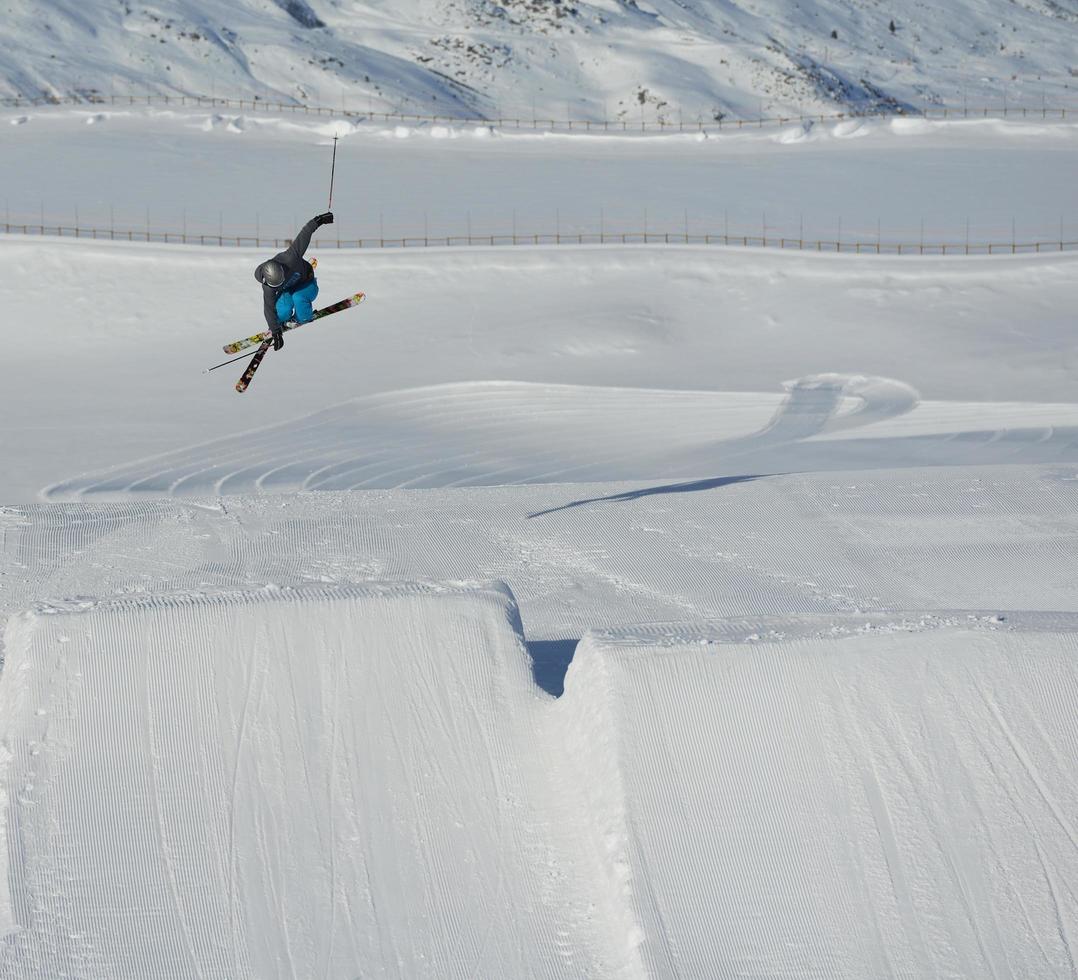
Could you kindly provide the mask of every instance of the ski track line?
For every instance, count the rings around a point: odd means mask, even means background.
[[[330,977],[334,954],[337,929],[337,882],[335,816],[336,811],[338,732],[340,721],[340,702],[341,686],[334,687],[330,712],[330,730],[329,734],[330,750],[328,765],[328,815],[329,831],[328,838],[329,874],[328,891],[330,911],[329,933],[325,967],[321,974],[326,978]]]
[[[1038,864],[1042,873],[1049,897],[1053,905],[1057,927],[1063,926],[1057,901],[1057,890],[1040,843],[1037,839],[1037,831],[1031,825],[1028,817],[1023,810],[1021,797],[1015,788],[1001,781],[1000,786],[1007,798],[1014,812],[1020,819],[1026,834],[1033,845]],[[1018,890],[1011,888],[1011,896],[1021,910],[1029,934],[1033,939],[1046,964],[1050,964],[1053,960],[1041,939],[1037,934],[1036,923],[1030,914],[1029,904]],[[1066,931],[1059,931],[1059,938],[1067,945]],[[1066,951],[1067,958],[1072,959],[1069,947]]]
[[[963,833],[955,833],[952,822],[941,819],[937,828],[945,845],[944,854],[945,862],[970,934],[976,944],[982,967],[995,980],[1014,980],[1004,951],[999,944],[1000,924],[993,914],[989,905],[980,861],[973,852],[973,846]],[[949,746],[954,765],[953,771],[942,775],[941,784],[955,786],[968,813],[970,805],[978,810],[974,819],[969,821],[974,827],[986,825],[969,763],[964,760],[954,730],[944,730],[938,719],[934,719],[936,728],[934,740]],[[939,689],[952,706],[954,718],[967,721],[967,729],[994,781],[1004,785],[1004,774],[997,771],[990,752],[977,731],[978,719],[963,701],[954,683],[949,683],[939,666],[929,663],[926,671],[936,679]],[[989,923],[980,923],[978,910],[988,910]],[[999,864],[999,854],[992,854],[994,861]]]
[[[148,754],[151,760],[150,774],[152,780],[151,797],[162,855],[166,868],[172,902],[189,956],[188,968],[194,970],[199,980],[203,980],[205,974],[201,966],[202,957],[197,950],[196,943],[181,900],[177,879],[176,865],[171,852],[160,799],[160,784],[161,776],[158,753],[155,744],[155,716],[151,688],[151,669],[145,669],[143,695],[146,712]]]
[[[237,926],[237,890],[236,886],[237,870],[236,841],[236,806],[240,777],[240,770],[253,688],[256,682],[256,664],[259,648],[258,644],[252,644],[247,662],[245,691],[240,710],[239,724],[235,733],[233,763],[228,801],[228,892],[227,896],[230,928],[236,946]]]
[[[633,848],[639,850],[639,861],[633,863],[644,869],[651,868],[651,873],[646,875],[651,890],[658,888],[656,895],[662,896],[663,875],[674,875],[677,880],[691,880],[692,875],[698,873],[694,868],[679,870],[677,854],[670,854],[665,857],[655,841],[646,837],[653,829],[677,839],[685,834],[679,830],[680,790],[699,794],[706,783],[694,777],[692,787],[666,786],[669,779],[676,784],[681,767],[676,764],[679,758],[689,758],[684,770],[697,774],[702,771],[692,754],[707,751],[706,747],[691,739],[665,736],[666,727],[684,727],[691,732],[699,730],[691,701],[686,701],[685,694],[695,689],[686,683],[687,677],[677,677],[672,669],[661,671],[652,668],[657,660],[642,661],[639,657],[616,653],[623,661],[624,682],[618,687],[633,694],[632,705],[637,704],[636,686],[633,682],[638,676],[645,685],[652,682],[666,687],[639,688],[657,696],[660,690],[667,690],[663,696],[645,697],[640,695],[641,707],[658,715],[659,728],[655,727],[657,719],[650,714],[643,715],[629,710],[635,722],[624,732],[630,741],[622,758],[631,761],[626,796],[632,806],[648,816],[644,823],[638,824],[630,818],[629,827],[635,827]],[[957,841],[953,839],[944,853],[957,862],[951,864],[968,912],[968,922],[981,949],[985,964],[998,976],[1010,975],[1006,957],[1002,957],[995,940],[987,942],[981,928],[993,929],[993,905],[988,902],[988,893],[976,886],[961,868],[963,847],[956,847]],[[738,717],[732,725],[733,740],[725,733],[712,735],[724,746],[725,756],[736,750],[744,752],[746,759],[755,758],[757,766],[762,760],[754,749],[738,749],[740,737],[749,745],[759,742],[757,735],[774,730],[768,727],[755,735],[749,718],[768,719],[763,724],[772,726],[782,718],[782,711],[777,718],[774,711],[754,710],[753,703],[744,701],[745,692],[741,691],[738,700]],[[705,964],[679,964],[679,968],[672,968],[666,957],[656,959],[658,947],[651,946],[652,968],[661,975],[714,975]],[[670,957],[675,956],[676,947],[669,945],[670,937],[678,931],[677,915],[671,918],[669,911],[658,904],[653,912],[660,933],[657,939],[661,948],[667,950]],[[812,958],[826,975],[867,975],[855,966],[847,965],[845,969],[836,969],[838,963],[833,963],[831,968],[823,970],[830,944],[817,946]],[[759,689],[762,700],[755,708],[764,709],[766,704],[773,704],[774,695],[784,689],[775,687],[776,673],[764,669]],[[820,932],[820,924],[805,918],[798,929],[806,937],[828,935]],[[762,783],[761,799],[783,798],[783,792],[774,792],[783,782],[779,775],[777,784]],[[708,838],[705,843],[710,846],[731,843],[734,839],[731,828],[726,828],[724,833]],[[702,868],[715,868],[715,858],[706,856],[708,852],[691,851]],[[785,829],[776,824],[776,839],[795,841],[799,838],[792,827]],[[818,878],[802,866],[792,872],[793,880],[812,881]],[[790,674],[794,684],[788,690],[799,691],[805,687],[803,680],[796,680],[797,672],[783,667],[783,673]],[[657,792],[656,801],[667,805],[656,808],[639,794],[641,790]],[[706,800],[693,800],[692,813],[711,812],[704,805]],[[748,795],[753,787],[742,785],[740,794],[732,799],[753,799],[757,794]],[[769,661],[762,652],[750,656],[762,660],[761,668],[769,662],[777,668],[782,662],[776,659]],[[975,736],[978,722],[977,718],[969,716],[965,728]],[[729,941],[719,945],[729,949],[737,948],[739,942],[736,932]],[[636,744],[634,737],[637,732],[647,733],[647,744]],[[699,927],[702,932],[711,933],[716,925],[701,921]],[[837,921],[833,923],[836,938],[845,934],[845,928]],[[981,825],[992,827],[991,815],[981,812]],[[781,937],[773,936],[770,949],[782,948]],[[841,908],[843,903],[823,902],[822,909]],[[676,702],[680,705],[680,711],[666,711],[667,705]],[[896,861],[898,852],[889,844],[890,861]],[[740,879],[734,874],[721,878],[732,884]],[[1001,936],[1000,923],[996,922],[991,936]],[[927,816],[935,805],[936,795],[931,795],[928,799],[931,803]],[[866,720],[873,717],[871,705],[866,705]],[[976,800],[967,789],[963,794],[968,800]],[[679,846],[684,851],[689,842],[683,840]],[[860,669],[854,661],[850,661],[850,668]],[[952,817],[946,817],[943,826],[948,826]],[[759,856],[766,860],[766,847]],[[980,917],[986,913],[987,921],[979,922]],[[840,830],[836,843],[841,843],[842,835]],[[784,761],[782,765],[793,765],[793,761]],[[901,727],[906,721],[895,719]],[[663,773],[658,778],[648,773]],[[679,661],[672,661],[667,666],[672,667]],[[723,924],[719,923],[718,928],[722,935]],[[655,656],[662,657],[661,651],[655,651]],[[795,711],[789,717],[796,717],[799,712]],[[877,818],[884,811],[877,809]],[[996,778],[987,773],[990,781]],[[727,926],[734,924],[727,918]],[[887,696],[885,687],[880,692]],[[952,698],[959,692],[951,691]],[[847,700],[847,711],[852,704]],[[687,872],[689,879],[682,878]],[[775,759],[784,759],[782,754]],[[809,780],[811,786],[816,780]],[[915,929],[911,935],[918,935]]]
[[[507,856],[519,853],[515,829],[518,810],[524,798],[513,768],[506,769],[507,760],[520,756],[516,739],[505,740],[504,724],[516,717],[516,710],[509,710],[517,695],[507,699],[495,690],[488,690],[485,666],[472,658],[462,663],[450,686],[460,692],[481,692],[482,706],[470,693],[457,705],[457,699],[447,698],[443,688],[444,678],[437,679],[427,664],[432,660],[427,640],[423,640],[404,660],[414,664],[407,669],[415,675],[402,686],[398,675],[402,662],[400,657],[386,656],[380,669],[381,679],[376,682],[382,697],[396,698],[400,690],[410,706],[403,715],[387,704],[388,733],[396,746],[397,765],[404,764],[401,772],[418,774],[432,765],[425,747],[415,740],[415,732],[424,730],[450,754],[444,761],[450,771],[475,770],[486,790],[476,798],[465,785],[451,791],[459,793],[462,809],[458,823],[472,839],[471,853],[481,855],[494,843],[504,851],[506,856],[487,865],[492,876],[482,894],[487,905],[491,894],[504,894],[506,901],[494,903],[495,918],[503,920],[495,928],[489,916],[477,916],[465,912],[465,906],[451,910],[450,918],[432,924],[445,949],[454,949],[461,926],[472,922],[480,931],[473,934],[474,945],[466,943],[470,950],[461,960],[455,953],[443,961],[438,975],[467,975],[470,971],[486,975],[514,975],[521,966],[513,967],[505,959],[506,915],[515,909],[519,910],[522,897],[519,887],[518,859]],[[254,844],[246,845],[246,856],[241,859],[236,835],[240,790],[239,767],[259,769],[263,763],[244,761],[247,748],[263,754],[269,745],[251,743],[251,728],[257,714],[261,724],[272,719],[270,687],[264,683],[267,673],[261,660],[252,663],[249,659],[242,675],[228,665],[235,683],[232,720],[226,731],[231,732],[234,756],[231,762],[231,812],[226,821],[226,836],[231,842],[228,863],[229,872],[222,896],[234,911],[232,951],[238,952],[244,943],[241,930],[244,893],[251,902],[253,881],[243,893],[237,880],[237,872],[258,855],[258,866],[271,875],[260,888],[265,907],[277,909],[272,914],[278,925],[282,925],[292,899],[279,889],[279,866],[272,850],[276,833],[262,815],[257,818]],[[147,615],[139,609],[159,610],[166,618],[160,636],[171,635],[181,620],[190,620],[201,635],[203,626],[211,631],[203,635],[213,638],[211,623],[234,614],[227,608],[234,600],[206,605],[197,596],[176,606],[166,597],[162,600],[152,599],[143,608],[136,604],[114,604],[103,614],[123,625],[127,609],[135,610],[135,615]],[[450,896],[463,888],[469,904],[480,896],[468,879],[444,864],[444,853],[438,841],[441,823],[437,809],[425,804],[419,812],[420,826],[427,828],[421,839],[424,866],[443,871],[438,893]],[[341,684],[324,689],[332,717],[325,720],[337,733],[333,738],[334,749],[329,760],[319,764],[326,775],[330,807],[340,778],[345,771],[353,771],[349,763],[340,763],[340,721],[342,717],[342,698],[346,692],[358,691],[346,677]],[[451,645],[461,644],[472,649],[480,649],[491,641],[490,612],[485,612],[481,621],[470,626],[462,620],[458,626],[453,619],[442,632]],[[338,947],[333,937],[342,935],[340,922],[329,926],[330,931],[315,951],[320,965],[319,972],[339,972]],[[339,870],[334,860],[338,835],[330,829],[330,851],[322,851],[330,860],[326,894],[331,916],[338,912]],[[494,805],[494,824],[485,831],[480,827],[471,830],[475,806],[486,807],[486,803]],[[289,949],[291,926],[286,926],[278,947],[284,956],[292,959],[292,972],[297,976],[310,975]],[[523,920],[529,948],[537,949],[547,931],[547,926],[532,928],[530,913]],[[259,975],[256,958],[250,965],[237,961],[227,973],[234,976]],[[240,628],[227,630],[227,643],[232,643],[246,634],[254,620],[245,612]],[[523,644],[515,640],[513,645],[514,655],[519,658],[517,673],[521,681],[527,674]],[[502,721],[491,727],[490,706],[494,703],[503,704]],[[165,969],[171,958],[164,951],[154,954],[155,972]],[[378,857],[387,869],[395,865],[400,855],[391,850]],[[250,650],[255,651],[262,646],[261,630],[255,630],[256,635],[249,635]],[[308,590],[300,601],[319,603],[319,596],[329,592]],[[243,779],[242,788],[245,794],[257,789],[258,781]],[[469,732],[468,739],[481,739],[469,750],[459,739]],[[363,635],[355,628],[368,620],[362,620],[347,629],[347,635]],[[99,615],[92,610],[81,622],[96,623]],[[199,680],[197,666],[192,674],[181,670],[178,676],[191,676],[193,680]],[[520,684],[520,693],[529,696],[529,682]],[[394,933],[401,926],[388,921],[385,926]],[[295,691],[294,676],[286,684],[286,691]],[[550,975],[566,975],[562,970],[552,969]],[[280,607],[280,600],[270,598],[274,608]],[[530,734],[525,744],[534,744],[535,736]],[[434,706],[433,729],[428,726]],[[326,673],[326,680],[336,673],[332,669]],[[294,704],[294,697],[290,692],[286,700]],[[504,782],[504,773],[510,773],[509,783]],[[53,627],[61,621],[54,618],[50,622]],[[389,941],[392,933],[386,932],[383,937]],[[469,760],[473,758],[478,765],[477,770]],[[321,630],[316,628],[315,639],[321,635]],[[206,648],[214,649],[212,638]],[[355,755],[354,746],[347,757]],[[326,642],[327,633],[318,642]],[[510,957],[515,963],[517,953]],[[450,657],[449,664],[457,663]]]
[[[918,923],[917,905],[902,862],[898,837],[877,767],[877,761],[871,747],[873,741],[866,737],[866,730],[860,723],[851,701],[852,692],[842,687],[837,678],[833,684],[835,702],[844,732],[844,748],[857,763],[865,796],[868,801],[878,840],[885,862],[905,940],[911,946],[916,976],[929,977],[936,972],[927,949],[923,932]],[[881,957],[876,963],[877,975],[895,977],[895,968],[886,955],[886,943],[880,942]],[[870,900],[874,926],[879,930],[879,913],[876,903]],[[901,766],[908,753],[895,748],[893,753]],[[886,742],[886,733],[873,731],[875,736],[883,735]]]
[[[1031,835],[1031,840],[1041,866],[1052,903],[1052,908],[1061,945],[1066,957],[1068,970],[1071,976],[1078,976],[1078,964],[1075,959],[1076,939],[1072,934],[1072,930],[1063,911],[1059,884],[1034,831]],[[1041,946],[1046,964],[1050,964],[1051,960]]]
[[[1074,849],[1078,854],[1078,834],[1063,810],[1047,788],[1037,768],[1007,722],[995,701],[971,675],[971,685],[987,708],[998,730],[1002,733],[1015,757],[1037,792],[1039,796]]]

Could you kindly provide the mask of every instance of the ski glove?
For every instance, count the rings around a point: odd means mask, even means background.
[[[283,325],[278,325],[271,330],[274,351],[278,351],[282,349],[284,345],[283,330]]]
[[[334,222],[334,216],[332,212],[326,212],[315,217],[315,219],[319,225],[330,224]]]

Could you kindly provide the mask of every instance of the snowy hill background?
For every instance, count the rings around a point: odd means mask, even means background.
[[[6,0],[0,20],[0,95],[184,92],[330,103],[332,114],[149,104],[0,107],[5,213],[0,258],[0,824],[0,978],[486,977],[1037,978],[1075,977],[1078,954],[1078,587],[1078,250],[1077,119],[864,118],[685,134],[549,132],[489,124],[334,118],[337,108],[640,117],[876,108],[935,100],[1073,105],[1075,2],[950,4],[593,3],[277,0],[25,4]],[[334,158],[336,221],[313,242],[323,303],[364,289],[363,307],[294,333],[238,396],[239,361],[209,373],[226,342],[261,327],[261,292],[250,271],[270,253],[237,240],[289,234],[323,208]],[[652,230],[650,242],[347,248],[356,236],[605,232]],[[759,236],[864,241],[864,252],[748,247]],[[932,255],[931,241],[1011,241],[1004,254]],[[187,244],[137,241],[131,230],[182,229]],[[677,243],[729,228],[745,246]],[[892,241],[921,242],[918,254],[885,254]]]
[[[105,0],[89,7],[75,0],[13,1],[0,21],[0,97],[60,97],[142,93],[213,94],[431,114],[511,114],[574,119],[689,120],[755,116],[759,113],[883,108],[930,104],[1073,104],[1078,78],[1078,2],[1073,0],[960,0],[942,5],[907,0],[829,0],[808,4],[778,0],[420,0],[174,0],[151,5],[134,0]]]

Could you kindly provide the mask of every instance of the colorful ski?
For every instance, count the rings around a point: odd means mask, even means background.
[[[348,298],[314,312],[311,322],[326,316],[358,305],[365,297],[365,293],[359,292]],[[271,337],[269,330],[238,340],[224,346],[223,350],[227,354],[235,353],[262,343]],[[305,325],[293,323],[284,327],[286,331]]]
[[[249,363],[243,374],[237,382],[235,386],[237,392],[242,393],[246,391],[250,384],[254,375],[266,354],[272,345],[272,340],[265,340],[261,344]]]

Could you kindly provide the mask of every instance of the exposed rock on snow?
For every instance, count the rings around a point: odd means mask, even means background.
[[[418,0],[275,1],[271,7],[253,1],[189,0],[149,8],[139,3],[96,5],[92,17],[70,0],[34,4],[19,0],[0,24],[0,95],[95,97],[112,93],[179,92],[279,99],[433,114],[513,114],[556,118],[681,121],[854,108],[869,111],[935,103],[1038,106],[1046,95],[1053,101],[1074,101],[1072,11],[1062,4],[967,0],[942,6],[899,0],[883,10],[876,4],[827,1],[804,6],[771,0],[717,4],[698,0],[654,0],[652,4],[549,0],[460,0],[432,5]]]

